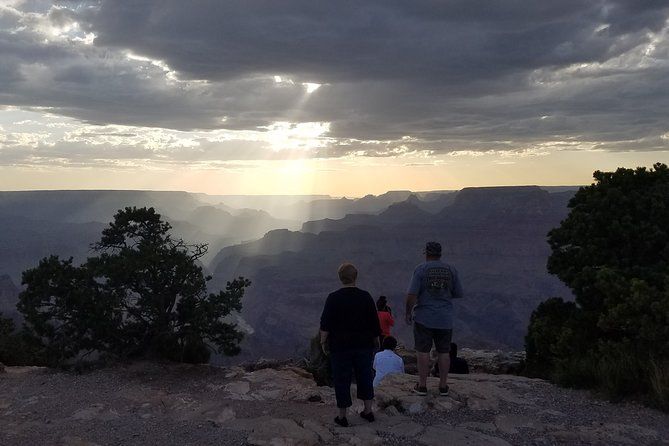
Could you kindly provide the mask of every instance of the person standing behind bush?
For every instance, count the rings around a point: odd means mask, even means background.
[[[348,427],[347,408],[352,405],[350,387],[353,373],[357,384],[357,397],[364,401],[364,409],[359,415],[371,423],[376,419],[371,409],[374,395],[372,365],[374,353],[379,347],[379,338],[381,330],[374,301],[369,293],[356,287],[357,269],[351,263],[345,263],[339,267],[338,274],[343,287],[328,296],[322,313],[320,326],[321,334],[321,345],[324,352],[330,354],[337,407],[339,411],[334,423],[344,427]]]

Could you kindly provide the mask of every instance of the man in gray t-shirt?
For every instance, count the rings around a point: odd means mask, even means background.
[[[453,304],[452,299],[463,297],[462,287],[456,269],[452,266],[441,261],[441,245],[436,242],[427,242],[425,250],[426,261],[415,268],[407,294],[406,307],[406,322],[414,325],[414,332],[415,348],[417,355],[419,382],[413,391],[424,396],[427,392],[426,384],[430,366],[430,353],[433,343],[437,351],[440,374],[440,395],[448,395],[447,379],[450,362],[449,352],[452,335],[453,313]]]

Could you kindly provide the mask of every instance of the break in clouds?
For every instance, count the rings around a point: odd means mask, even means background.
[[[301,157],[396,156],[419,152],[426,155],[504,150],[521,154],[558,150],[669,151],[669,3],[665,0],[575,0],[489,1],[484,8],[472,0],[446,1],[259,1],[103,0],[94,2],[46,1],[3,1],[0,11],[0,165],[22,165],[57,162],[76,165],[153,160],[159,162],[217,162]]]

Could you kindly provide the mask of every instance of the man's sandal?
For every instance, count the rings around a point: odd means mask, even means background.
[[[417,383],[413,389],[413,392],[419,395],[423,396],[427,395],[427,389],[425,386],[421,386],[418,384]]]

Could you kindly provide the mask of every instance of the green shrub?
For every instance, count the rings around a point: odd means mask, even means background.
[[[574,355],[571,357],[566,357],[558,361],[551,375],[552,380],[557,383],[564,386],[578,388],[591,388],[597,386],[597,378],[596,374],[597,366],[597,362],[594,358],[587,356],[580,356]]]
[[[552,298],[540,304],[531,316],[527,334],[525,338],[526,350],[526,369],[531,376],[549,378],[555,369],[556,362],[568,352],[559,352],[560,339],[565,336],[566,325],[575,312],[575,304],[571,302],[566,302],[559,298]]]
[[[18,309],[24,315],[26,330],[34,342],[43,347],[43,360],[53,366],[81,360],[89,354],[120,357],[160,357],[183,362],[207,362],[212,350],[228,355],[237,355],[242,336],[234,324],[226,321],[231,312],[241,310],[241,300],[250,282],[242,277],[227,283],[226,290],[208,294],[206,284],[210,277],[205,277],[196,261],[206,253],[207,245],[188,245],[183,240],[173,238],[170,233],[171,228],[153,208],[127,208],[119,211],[93,248],[98,255],[90,258],[81,266],[73,265],[72,259],[62,260],[55,256],[42,259],[37,267],[24,272],[22,283],[25,287],[19,297]]]
[[[650,364],[647,358],[640,357],[630,344],[622,342],[623,343],[608,343],[599,347],[595,377],[600,390],[613,399],[636,394],[647,393],[649,381],[648,379],[649,373],[648,367]]]
[[[575,297],[574,304],[552,298],[541,304],[532,315],[526,339],[528,358],[528,373],[550,378],[564,385],[597,388],[614,399],[634,395],[653,400],[660,407],[666,407],[666,365],[669,360],[669,167],[657,163],[652,169],[619,169],[615,172],[595,172],[595,184],[580,189],[569,203],[570,213],[560,226],[548,233],[552,252],[548,262],[548,269],[570,287]]]
[[[659,363],[655,361],[651,361],[651,373],[650,377],[651,389],[651,403],[657,407],[665,411],[669,411],[669,361]]]
[[[309,356],[305,359],[305,369],[313,375],[318,386],[332,386],[332,379],[330,358],[323,353],[320,341],[320,334],[318,334],[310,340]]]

